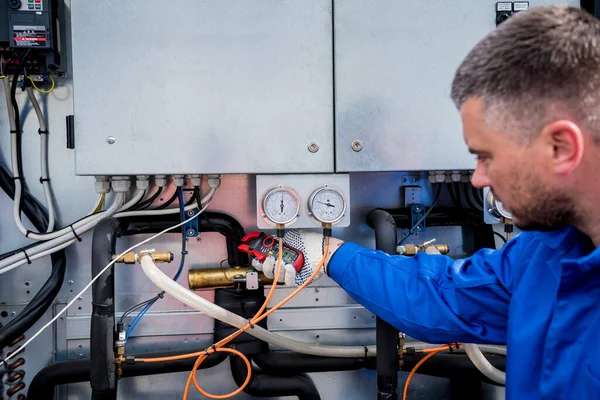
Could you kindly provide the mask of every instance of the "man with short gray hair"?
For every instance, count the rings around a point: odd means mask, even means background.
[[[358,302],[400,330],[415,338],[432,343],[453,342],[507,344],[506,399],[600,399],[600,231],[600,80],[600,20],[573,6],[536,7],[520,13],[501,25],[477,44],[459,67],[452,85],[451,96],[461,113],[464,139],[478,162],[471,182],[477,187],[488,186],[514,216],[514,223],[525,232],[510,241],[500,250],[480,250],[470,258],[459,260],[440,255],[420,254],[414,257],[392,256],[332,238],[325,271]],[[310,255],[321,250],[322,237],[305,231],[292,233]],[[296,276],[296,284],[315,267],[315,257],[306,257],[305,267]]]

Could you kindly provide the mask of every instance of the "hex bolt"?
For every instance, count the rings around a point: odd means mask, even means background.
[[[314,153],[318,152],[320,147],[318,143],[314,141],[312,141],[308,144],[308,148],[309,152]]]
[[[354,152],[360,152],[361,151],[363,147],[363,143],[359,140],[356,140],[352,142],[351,146]]]
[[[114,138],[116,137],[111,136],[107,137],[106,142],[111,145],[115,143],[116,139]]]

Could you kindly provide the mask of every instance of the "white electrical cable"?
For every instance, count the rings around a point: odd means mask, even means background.
[[[500,384],[505,385],[506,381],[506,373],[494,367],[487,359],[483,354],[481,349],[477,345],[473,344],[463,344],[464,349],[469,358],[475,366],[482,374],[490,379],[495,382]]]
[[[146,192],[146,190],[142,189],[137,189],[137,190],[133,197],[118,210],[120,211],[124,211],[130,208],[139,202],[144,196]]]
[[[102,202],[103,198],[103,194],[100,194],[98,197],[98,198],[94,204],[93,208],[92,208],[88,214],[90,215],[94,214],[96,210]]]
[[[34,340],[45,330],[49,327],[63,315],[67,310],[70,307],[92,286],[95,281],[117,261],[117,259],[140,246],[149,242],[168,232],[181,226],[197,218],[201,213],[205,211],[208,206],[208,204],[196,214],[188,219],[181,222],[158,233],[151,237],[128,248],[116,257],[110,262],[77,294],[73,298],[62,310],[32,336],[26,342],[0,362],[0,367],[12,358],[18,354],[28,345]]]
[[[26,263],[28,256],[30,260],[31,258],[41,252],[47,255],[66,246],[61,246],[67,242],[72,242],[73,232],[68,228],[64,228],[65,233],[57,238],[39,244],[27,250],[27,257],[21,252],[0,261],[0,275]],[[73,224],[76,233],[80,236],[94,227],[100,219],[110,216],[109,209],[89,216]],[[159,210],[123,212],[119,212],[113,215],[115,218],[119,218],[131,216],[150,216],[174,214],[181,212],[179,207]],[[202,200],[212,199],[217,189],[215,186]],[[185,212],[197,208],[196,203],[185,207]]]
[[[27,87],[26,89],[28,96],[37,116],[40,132],[40,146],[41,182],[43,186],[49,217],[47,232],[51,232],[54,230],[55,220],[55,210],[51,192],[51,187],[49,179],[48,157],[48,135],[46,123],[42,112],[32,87]]]
[[[76,238],[75,235],[80,236],[86,232],[94,228],[102,218],[113,215],[120,208],[124,201],[125,193],[118,193],[115,197],[113,202],[107,210],[101,214],[99,213],[94,215],[95,218],[82,225],[78,228],[74,228],[74,232],[69,230],[70,234],[59,237],[39,244],[27,250],[27,256],[22,252],[6,258],[0,261],[0,274],[7,272],[25,263],[28,256],[30,260],[34,256],[40,253],[52,249],[56,249],[53,251],[58,251],[56,248]]]

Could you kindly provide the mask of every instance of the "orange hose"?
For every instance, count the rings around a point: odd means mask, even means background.
[[[203,395],[210,398],[215,399],[226,399],[234,396],[242,392],[243,389],[247,386],[250,381],[251,377],[251,365],[247,357],[237,350],[229,348],[217,348],[216,352],[226,352],[234,354],[240,357],[245,362],[247,369],[248,373],[245,382],[235,391],[229,394],[223,395],[218,395],[210,394],[204,391],[200,386],[196,384],[196,373],[197,369],[207,356],[203,354],[197,360],[192,371],[193,375],[191,373],[187,380],[184,392],[183,400],[187,400],[188,395],[192,380],[192,376],[194,377],[193,381],[197,390]]]
[[[208,398],[215,399],[224,399],[232,397],[243,391],[250,381],[251,375],[251,365],[248,359],[239,351],[222,347],[246,331],[284,305],[308,285],[316,276],[323,266],[329,249],[329,237],[325,237],[325,242],[323,256],[318,266],[307,280],[283,300],[268,311],[262,315],[269,302],[276,288],[281,266],[283,243],[282,238],[279,238],[279,249],[278,260],[274,276],[275,281],[271,288],[263,305],[257,314],[251,319],[250,323],[245,325],[237,331],[213,345],[204,352],[198,352],[169,357],[138,359],[135,361],[144,362],[160,362],[185,359],[186,358],[198,357],[198,358],[188,378],[184,393],[183,400],[187,400],[188,392],[192,382],[198,391]],[[246,380],[236,391],[226,395],[213,395],[205,392],[199,385],[197,381],[197,370],[201,364],[209,355],[221,351],[230,352],[242,357],[248,368],[248,374]]]
[[[406,381],[404,388],[403,396],[403,400],[407,400],[407,393],[409,385],[414,375],[419,367],[426,361],[438,353],[442,351],[447,350],[447,348],[444,349],[429,353],[416,364],[410,373]]]

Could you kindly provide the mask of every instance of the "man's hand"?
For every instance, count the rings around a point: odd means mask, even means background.
[[[324,238],[322,234],[304,230],[287,230],[283,240],[285,244],[301,252],[304,257],[304,264],[298,273],[292,265],[282,265],[280,269],[280,274],[277,280],[284,283],[289,286],[298,286],[304,283],[312,274],[319,264],[323,257],[324,245]],[[254,268],[264,273],[267,278],[273,279],[277,263],[277,252],[275,257],[269,257],[262,263],[254,257],[252,264]],[[330,249],[328,253],[325,265],[329,260],[331,256],[343,242],[338,239],[330,238]],[[313,280],[318,280],[325,270],[322,267]]]

